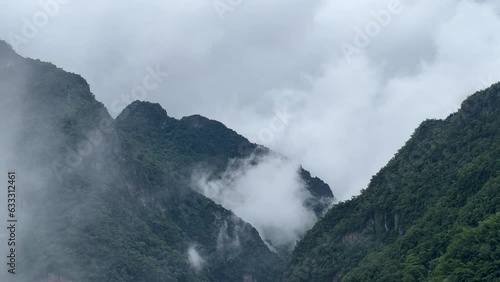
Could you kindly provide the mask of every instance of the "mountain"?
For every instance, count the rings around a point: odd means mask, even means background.
[[[231,211],[192,189],[192,172],[201,166],[210,168],[216,178],[234,161],[252,156],[279,155],[266,148],[254,144],[218,122],[199,116],[186,117],[179,120],[169,117],[166,111],[157,104],[142,102],[133,102],[115,120],[91,92],[88,84],[81,76],[67,72],[51,64],[19,56],[5,43],[0,41],[0,146],[3,157],[2,172],[14,168],[18,173],[17,215],[19,219],[17,281],[260,281],[277,281],[285,258],[273,252],[256,229]],[[326,212],[334,197],[328,185],[301,168],[297,173],[305,185],[309,196],[305,204],[309,210],[319,216]],[[0,281],[12,281],[12,277],[2,271]],[[251,164],[259,165],[259,157]]]
[[[496,281],[500,280],[500,210],[500,84],[495,84],[490,88],[473,95],[463,102],[461,109],[444,120],[427,120],[418,127],[410,139],[380,172],[375,175],[366,189],[358,196],[334,206],[299,242],[283,275],[283,281]]]
[[[198,115],[186,117],[179,120],[169,117],[166,111],[158,104],[136,101],[129,105],[116,119],[116,127],[131,150],[129,155],[134,155],[140,158],[144,158],[143,153],[146,148],[153,159],[147,161],[159,163],[166,173],[174,173],[172,177],[181,181],[187,181],[185,185],[190,185],[193,168],[201,165],[214,171],[215,175],[219,175],[227,168],[229,160],[249,158],[253,155],[264,156],[272,154],[278,157],[283,157],[262,146],[250,142],[245,138],[221,123]],[[300,168],[299,174],[311,196],[306,203],[315,213],[319,217],[326,211],[334,198],[330,187],[319,178],[311,176],[310,172]],[[258,157],[253,165],[259,165]]]
[[[127,106],[116,119],[112,118],[105,107],[95,99],[88,84],[81,76],[67,72],[51,64],[19,56],[5,43],[0,40],[0,136],[1,172],[16,170],[18,176],[16,201],[17,233],[17,273],[14,278],[2,270],[0,281],[232,281],[313,281],[496,281],[500,279],[500,129],[500,83],[475,94],[464,101],[460,110],[443,120],[428,120],[422,123],[407,142],[373,178],[367,188],[358,196],[330,207],[334,197],[328,185],[300,167],[295,173],[305,188],[302,205],[319,220],[299,241],[290,255],[292,244],[284,247],[265,237],[263,232],[223,205],[194,189],[193,178],[198,170],[209,171],[208,180],[218,184],[234,169],[259,167],[269,157],[286,162],[286,157],[251,142],[222,124],[198,115],[175,120],[158,104],[137,101]],[[6,230],[0,229],[0,245],[5,246]],[[3,192],[0,197],[1,204],[8,202]],[[7,215],[1,214],[4,223]]]

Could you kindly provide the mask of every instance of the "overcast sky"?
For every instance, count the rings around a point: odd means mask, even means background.
[[[427,118],[443,118],[457,110],[462,100],[475,91],[500,79],[500,3],[495,1],[423,0],[316,0],[162,0],[154,1],[0,0],[0,37],[10,42],[21,55],[49,61],[69,71],[81,74],[89,82],[96,97],[106,105],[114,117],[131,100],[131,93],[143,100],[158,102],[174,117],[201,114],[224,123],[255,142],[263,144],[292,158],[331,185],[337,198],[344,200],[356,195],[405,142],[420,122]],[[161,72],[152,77],[151,72]]]

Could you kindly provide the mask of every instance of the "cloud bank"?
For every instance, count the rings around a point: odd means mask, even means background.
[[[278,156],[268,155],[263,157],[252,156],[243,160],[235,160],[231,162],[226,170],[221,176],[216,178],[210,173],[199,171],[193,175],[194,188],[217,203],[231,210],[238,216],[256,228],[263,239],[271,243],[269,246],[284,247],[291,247],[317,220],[314,212],[306,208],[305,203],[312,196],[307,190],[299,175],[299,165],[293,162]],[[232,242],[233,245],[239,242]]]

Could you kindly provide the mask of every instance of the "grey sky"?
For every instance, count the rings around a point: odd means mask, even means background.
[[[0,38],[10,41],[20,54],[50,62],[86,78],[98,100],[102,101],[115,117],[132,91],[142,84],[149,70],[158,68],[171,74],[140,98],[161,104],[171,116],[178,117],[198,113],[223,122],[255,142],[262,143],[294,159],[330,184],[336,196],[342,200],[357,194],[404,143],[421,121],[427,118],[443,118],[457,109],[466,96],[500,79],[500,5],[495,1],[422,0],[418,1],[364,0],[308,1],[300,0],[237,0],[89,1],[65,0],[44,10],[40,3],[58,3],[53,0],[0,0]],[[25,28],[32,23],[35,29]]]

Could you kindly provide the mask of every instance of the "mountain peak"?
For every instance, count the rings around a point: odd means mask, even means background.
[[[166,110],[162,108],[161,104],[142,101],[136,100],[129,105],[121,112],[117,118],[117,120],[121,120],[138,119],[144,119],[150,122],[158,123],[162,123],[169,118]]]
[[[484,90],[478,92],[470,96],[462,103],[461,108],[459,112],[460,116],[465,118],[470,117],[478,117],[484,115],[486,115],[499,109],[500,103],[500,82],[494,84],[488,88]]]

